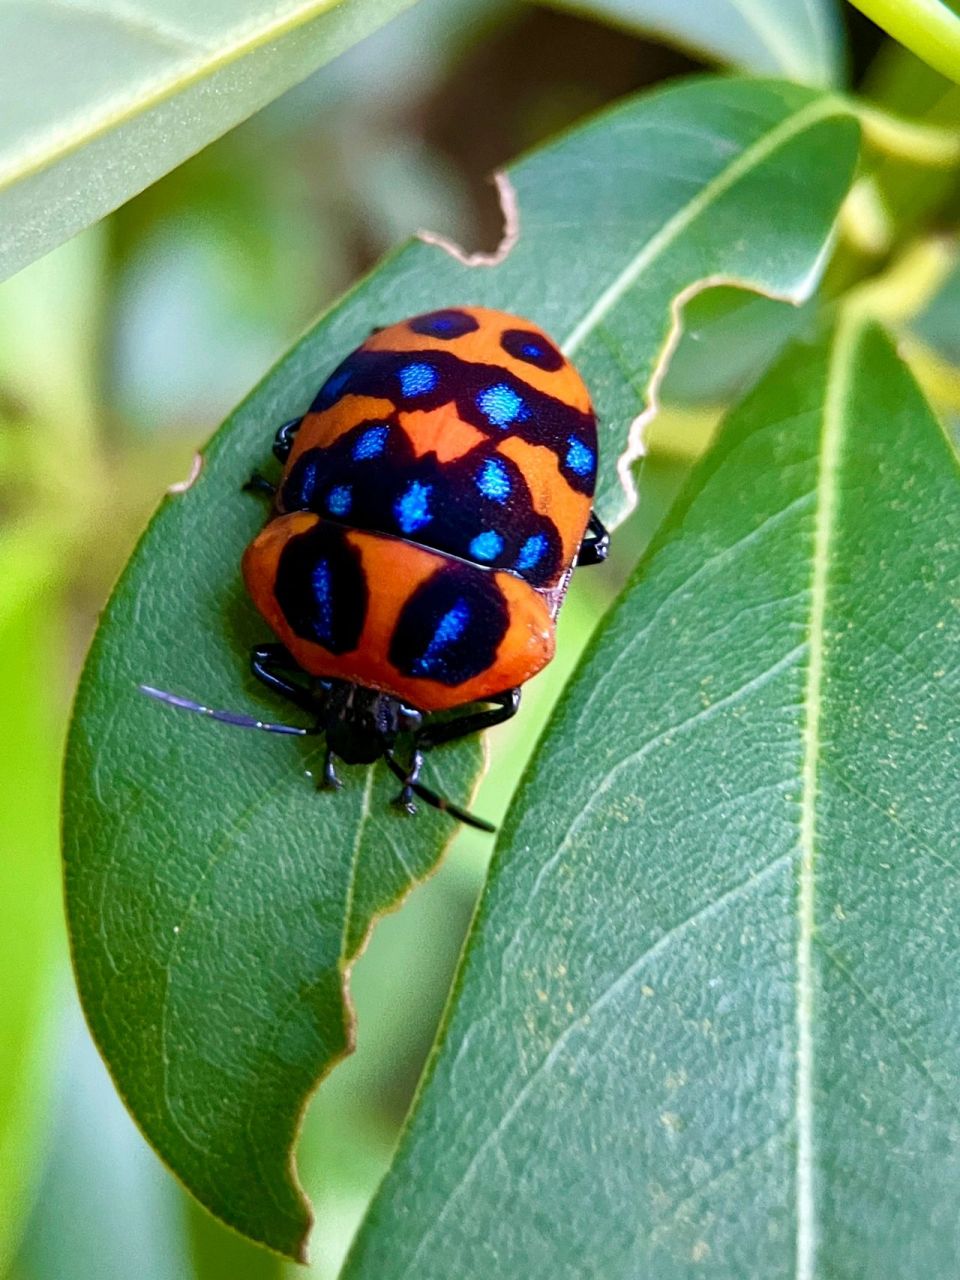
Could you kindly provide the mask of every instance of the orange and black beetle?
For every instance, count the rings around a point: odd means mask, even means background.
[[[337,787],[334,759],[366,764],[382,756],[404,784],[399,801],[412,812],[414,793],[466,822],[488,827],[424,787],[418,778],[426,749],[501,722],[517,712],[521,685],[549,662],[554,652],[555,620],[573,569],[605,558],[608,536],[591,510],[597,459],[596,421],[584,381],[551,340],[532,323],[495,310],[463,307],[421,315],[375,332],[330,375],[304,416],[280,427],[273,450],[285,467],[278,487],[255,475],[248,486],[272,495],[271,518],[243,555],[243,573],[250,596],[280,641],[255,648],[251,667],[260,680],[315,718],[311,729],[265,724],[147,689],[157,697],[236,723],[326,736],[325,784]],[[405,769],[393,754],[399,735],[412,735],[412,763]],[[478,703],[493,705],[452,718],[431,719],[431,714]]]

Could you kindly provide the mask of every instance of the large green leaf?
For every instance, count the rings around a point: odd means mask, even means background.
[[[276,713],[276,706],[244,675],[246,650],[266,633],[239,585],[238,557],[264,517],[255,500],[238,490],[254,465],[267,465],[274,426],[305,407],[325,373],[375,325],[451,302],[488,303],[531,315],[574,350],[596,395],[604,426],[602,505],[614,522],[630,509],[617,466],[639,443],[628,440],[671,329],[671,301],[704,277],[731,279],[798,301],[813,289],[856,158],[858,129],[843,103],[778,83],[703,80],[626,104],[517,165],[509,176],[520,219],[520,238],[498,267],[471,267],[430,243],[414,242],[395,255],[317,326],[267,378],[214,439],[194,487],[163,504],[108,607],[82,679],[68,753],[65,828],[67,906],[78,982],[90,1025],[125,1099],[150,1141],[206,1207],[245,1233],[289,1254],[300,1254],[310,1220],[291,1167],[300,1113],[316,1080],[350,1045],[352,1030],[342,986],[372,921],[433,867],[451,830],[445,818],[429,811],[410,823],[388,807],[395,784],[382,769],[350,770],[342,794],[317,796],[303,772],[320,768],[317,748],[230,730],[146,701],[135,689],[142,680],[220,705]],[[478,747],[468,742],[431,759],[429,774],[446,792],[463,797],[479,769]]]
[[[686,0],[685,4],[671,0],[545,0],[552,5],[587,14],[629,30],[653,33],[710,57],[756,73],[781,75],[799,82],[824,87],[838,83],[843,77],[843,50],[836,0]]]
[[[954,1277],[960,1241],[955,1199],[960,1171],[960,1016],[956,979],[960,921],[956,828],[960,619],[960,475],[942,431],[884,335],[844,327],[828,343],[793,350],[734,415],[600,632],[553,719],[505,825],[432,1070],[404,1143],[345,1272],[352,1279],[450,1276],[493,1277],[845,1277]]]
[[[0,5],[0,280],[114,208],[410,4],[411,0],[245,0],[217,0],[202,5],[181,0],[88,1],[19,0]]]

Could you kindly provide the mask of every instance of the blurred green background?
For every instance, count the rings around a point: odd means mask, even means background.
[[[87,1036],[70,980],[58,890],[56,814],[60,752],[71,691],[98,612],[136,536],[167,486],[187,476],[195,449],[324,306],[400,239],[426,226],[474,248],[496,245],[502,219],[488,175],[497,165],[612,99],[699,66],[680,52],[577,17],[508,0],[426,0],[85,233],[0,287],[0,941],[0,1277],[16,1280],[173,1280],[306,1274],[235,1237],[194,1206],[148,1148],[125,1113]],[[434,1031],[483,874],[490,841],[465,832],[436,876],[379,927],[352,980],[359,1019],[359,1050],[323,1085],[309,1113],[300,1151],[300,1174],[318,1215],[310,1276],[333,1277],[373,1189],[385,1170]],[[573,592],[561,626],[561,658],[533,687],[523,716],[493,743],[494,764],[475,809],[496,818],[557,688],[628,562],[670,501],[689,461],[663,437],[643,470],[643,503],[607,569]],[[867,68],[881,40],[866,20],[849,17],[854,75]],[[703,439],[718,411],[700,405],[690,417]],[[697,365],[681,351],[681,369],[696,384]]]

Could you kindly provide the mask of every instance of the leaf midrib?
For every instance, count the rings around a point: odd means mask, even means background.
[[[815,934],[815,865],[825,647],[824,643],[829,587],[829,573],[837,513],[837,480],[857,333],[852,320],[841,315],[834,337],[826,384],[817,477],[808,632],[808,663],[803,705],[804,715],[797,905],[798,918],[796,962],[797,1001],[796,1018],[797,1046],[795,1100],[796,1142],[796,1280],[814,1280],[817,1239],[814,1177],[815,1165],[813,1122],[814,1032],[814,997],[813,946]]]
[[[560,345],[566,355],[572,356],[648,267],[703,213],[752,169],[806,129],[831,116],[857,115],[852,106],[834,94],[819,97],[781,121],[756,141],[739,153],[731,163],[712,178],[695,197],[676,212],[643,246],[611,283]],[[808,297],[818,279],[821,263],[818,259],[811,271],[791,290],[781,295],[767,294],[798,304]]]

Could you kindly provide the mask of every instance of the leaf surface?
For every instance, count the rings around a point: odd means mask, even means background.
[[[200,5],[178,0],[18,0],[0,6],[0,274],[1,280],[113,209],[409,5],[413,0],[238,0],[212,0]]]
[[[758,74],[775,74],[823,88],[843,80],[843,46],[836,4],[831,0],[689,0],[681,5],[669,0],[547,0],[551,4],[581,12],[629,30],[652,33],[701,54]]]
[[[242,593],[239,556],[263,520],[263,510],[239,489],[254,466],[269,469],[269,444],[276,425],[304,410],[324,376],[374,327],[441,305],[485,303],[529,315],[567,343],[593,388],[603,424],[601,505],[614,524],[631,506],[617,470],[671,329],[670,301],[703,277],[723,276],[799,301],[814,287],[856,159],[858,131],[843,102],[777,83],[708,80],[629,102],[518,164],[509,172],[520,220],[519,240],[497,267],[471,267],[431,243],[415,241],[390,258],[313,329],[241,406],[211,443],[193,487],[163,505],[121,580],[99,630],[80,686],[68,753],[65,824],[67,906],[78,983],[91,1029],[132,1112],[150,1141],[202,1203],[242,1232],[292,1256],[301,1254],[310,1219],[291,1164],[300,1114],[317,1079],[349,1048],[353,1031],[343,983],[373,920],[435,866],[452,828],[434,811],[407,822],[388,806],[397,783],[380,768],[345,770],[346,786],[336,797],[313,794],[321,753],[297,741],[243,733],[150,703],[135,690],[142,681],[219,706],[277,716],[277,706],[245,675],[247,651],[267,630]],[[479,770],[479,747],[469,741],[430,758],[427,780],[455,798],[465,798]]]
[[[960,740],[960,476],[942,431],[885,335],[844,325],[828,342],[791,351],[734,415],[597,636],[553,717],[505,824],[437,1052],[408,1131],[344,1273],[351,1280],[448,1277],[451,1256],[470,1277],[736,1277],[953,1277],[960,1241],[955,1197],[960,1171],[960,1010],[955,973],[960,942],[957,751]]]

